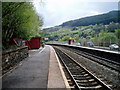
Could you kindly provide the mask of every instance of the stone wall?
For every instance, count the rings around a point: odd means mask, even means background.
[[[3,52],[2,55],[2,74],[6,73],[8,71],[18,64],[21,62],[19,61],[21,61],[27,57],[28,57],[28,53],[29,55],[28,51],[28,47],[26,46],[24,47],[20,47],[16,49]]]

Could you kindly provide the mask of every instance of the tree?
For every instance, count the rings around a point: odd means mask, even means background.
[[[118,26],[116,23],[112,22],[111,21],[107,28],[109,31],[110,32],[115,32],[115,30]]]
[[[61,39],[63,41],[68,41],[70,38],[70,36],[66,36]]]
[[[74,34],[74,39],[76,42],[80,42],[80,38],[78,34],[76,34],[75,36]]]
[[[115,32],[116,37],[117,35],[118,41],[119,47],[120,45],[120,29],[116,29]]]
[[[37,16],[37,14],[33,6],[30,2],[3,2],[2,5],[2,31],[3,29],[2,34],[3,47],[7,49],[8,48],[10,39],[15,38],[30,39],[30,38],[35,36],[39,36],[40,28],[42,26],[43,22],[42,23],[42,18]]]
[[[103,43],[103,46],[108,46],[113,43],[116,43],[117,39],[117,38],[114,33],[106,32],[107,31],[103,31],[99,33],[99,38],[101,43]]]
[[[96,36],[90,39],[93,43],[94,41],[94,43],[96,46],[100,46],[100,40],[98,36]]]

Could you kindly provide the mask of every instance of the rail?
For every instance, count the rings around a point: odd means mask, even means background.
[[[75,85],[76,90],[77,89],[81,89],[79,90],[84,89],[98,89],[107,90],[111,90],[111,88],[109,87],[103,82],[98,78],[95,76],[90,72],[78,63],[71,57],[67,54],[59,49],[55,48],[56,51],[60,59],[64,65],[68,72],[71,78]]]
[[[120,52],[116,52],[112,51],[99,49],[87,47],[79,46],[72,46],[68,45],[56,44],[50,44],[48,45],[57,46],[66,47],[78,50],[86,54],[90,55],[94,57],[96,57],[102,60],[102,59],[107,61],[110,62],[114,63],[118,65],[120,65]]]

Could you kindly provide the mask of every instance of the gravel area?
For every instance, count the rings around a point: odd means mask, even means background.
[[[56,47],[67,53],[68,54],[77,61],[83,66],[99,78],[108,85],[114,90],[119,90],[120,88],[120,84],[119,86],[120,82],[120,73],[117,72],[108,68],[109,67],[104,66],[93,61],[84,57],[72,52],[69,50],[64,48],[58,47]],[[114,65],[113,66],[114,68]]]

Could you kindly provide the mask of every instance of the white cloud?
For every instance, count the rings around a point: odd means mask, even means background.
[[[98,15],[103,13],[96,11],[90,11],[90,15]]]
[[[107,7],[106,9],[105,6],[106,8],[106,3],[104,6],[100,6],[103,4],[97,3],[96,4],[91,2],[92,3],[88,2],[86,1],[88,0],[82,1],[84,0],[45,0],[45,1],[43,0],[43,3],[38,3],[37,1],[35,2],[34,0],[34,6],[35,6],[37,11],[39,14],[40,16],[41,14],[44,20],[44,26],[42,27],[48,27],[57,25],[61,24],[66,21],[71,20],[77,19],[83,17],[89,16],[96,15],[111,11],[113,9],[117,7],[114,7],[110,6],[112,5],[108,6]],[[90,0],[93,1],[95,0]],[[117,0],[113,0],[115,1]]]

